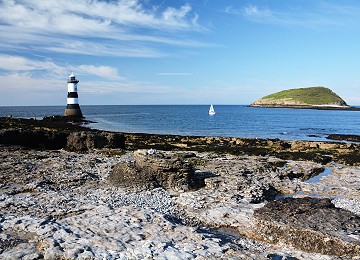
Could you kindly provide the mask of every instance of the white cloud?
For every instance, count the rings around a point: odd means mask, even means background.
[[[184,28],[188,27],[188,24],[184,23],[183,22],[186,17],[191,10],[192,9],[190,5],[189,6],[188,4],[183,6],[179,9],[176,9],[172,7],[168,7],[162,14],[163,19],[170,25],[176,26],[180,26],[180,28]],[[197,19],[193,20],[196,21],[196,20]]]
[[[162,12],[155,8],[146,9],[139,1],[118,0],[109,2],[97,0],[77,0],[79,1],[67,0],[58,1],[50,0],[46,1],[40,0],[25,0],[21,1],[4,1],[0,13],[3,21],[10,25],[19,26],[20,28],[41,29],[44,31],[52,31],[70,33],[78,30],[86,32],[112,29],[116,25],[123,25],[123,27],[118,27],[125,29],[129,27],[155,27],[165,29],[175,29],[179,30],[186,29],[197,29],[198,25],[192,22],[190,15],[191,6],[187,4],[177,9],[169,7]]]
[[[111,50],[110,40],[116,45],[125,46],[132,51],[117,52],[118,56],[153,57],[159,56],[159,51],[153,46],[149,47],[148,44],[159,44],[183,46],[203,46],[201,42],[184,40],[181,33],[172,33],[182,31],[198,31],[203,29],[198,23],[198,15],[192,12],[191,6],[187,4],[177,8],[169,7],[165,9],[146,6],[146,2],[134,0],[101,1],[97,0],[64,0],[60,1],[50,0],[25,0],[19,1],[13,0],[0,2],[0,32],[2,36],[0,40],[0,46],[10,46],[9,42],[17,48],[31,49],[58,52],[87,54],[86,49],[82,53],[80,45],[89,45],[89,41],[100,46],[92,51],[93,55],[107,55]],[[136,48],[129,46],[133,44],[139,47],[140,51],[136,53]],[[71,41],[77,42],[70,47]]]
[[[32,74],[36,72],[44,72],[41,74],[50,74],[54,78],[60,78],[66,72],[66,68],[60,66],[56,64],[50,60],[35,60],[26,58],[22,56],[18,56],[10,55],[0,54],[0,70],[8,71],[10,74],[15,73],[14,75],[19,72],[22,72],[28,75]]]
[[[49,65],[51,65],[50,62],[43,62],[31,60],[25,58],[20,56],[0,55],[0,69],[11,71],[11,70],[15,70],[19,71],[24,70],[34,70],[48,68]]]
[[[260,9],[256,6],[252,5],[250,5],[244,8],[244,15],[247,16],[264,17],[271,17],[272,15],[271,11],[268,9]]]
[[[112,67],[106,66],[83,65],[82,65],[81,65],[77,67],[77,69],[80,73],[84,73],[89,75],[93,75],[109,80],[123,80],[124,78],[118,75],[118,73],[117,69]]]
[[[17,73],[0,74],[0,80],[1,84],[0,93],[2,97],[4,97],[3,92],[9,91],[13,91],[21,95],[27,95],[22,91],[29,92],[33,92],[42,91],[46,92],[49,91],[65,89],[66,87],[66,79],[60,79],[52,77],[47,77],[46,79],[33,77],[33,75],[29,72],[15,72]]]
[[[106,81],[121,80],[125,79],[119,75],[116,68],[102,65],[98,66],[86,64],[75,66],[67,64],[68,65],[59,65],[50,60],[41,61],[29,59],[22,56],[0,55],[0,70],[6,71],[6,73],[2,73],[2,86],[7,86],[11,80],[13,81],[12,86],[18,84],[18,87],[22,87],[26,84],[35,80],[38,81],[52,79],[57,79],[64,80],[64,75],[70,74],[70,71],[74,71],[75,73],[90,76],[95,76],[108,80]],[[25,81],[19,85],[18,81]],[[17,80],[13,82],[14,76]]]

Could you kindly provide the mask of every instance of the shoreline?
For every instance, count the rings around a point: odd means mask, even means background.
[[[306,106],[304,105],[249,105],[249,107],[260,108],[282,108],[301,109],[305,109],[324,110],[332,110],[351,111],[360,111],[360,108],[356,107],[346,106],[332,106],[312,105]]]
[[[360,165],[360,143],[353,142],[349,143],[332,141],[289,141],[277,139],[244,138],[228,137],[198,136],[163,135],[155,134],[131,133],[126,133],[98,130],[71,123],[60,120],[38,120],[15,118],[0,118],[0,144],[19,145],[40,149],[59,149],[63,148],[73,151],[85,152],[94,149],[109,148],[128,149],[132,150],[141,149],[154,149],[163,150],[211,152],[220,153],[227,153],[235,155],[259,155],[263,156],[270,155],[276,156],[283,159],[308,160],[324,163],[334,161],[350,165]],[[358,140],[359,136],[335,135],[333,137],[339,139],[348,137],[352,140]]]
[[[357,256],[360,251],[360,244],[357,231],[360,226],[360,195],[359,191],[360,169],[350,165],[360,165],[360,144],[350,144],[335,142],[284,141],[276,139],[255,139],[118,133],[103,131],[67,123],[14,119],[0,119],[0,143],[11,140],[15,143],[0,144],[0,229],[0,258],[22,259],[26,257],[36,259],[76,258],[93,259],[105,258],[142,259],[150,258],[187,259],[207,258],[232,259],[273,259],[286,258],[326,260]]]

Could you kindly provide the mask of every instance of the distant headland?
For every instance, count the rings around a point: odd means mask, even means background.
[[[286,108],[318,109],[335,110],[360,110],[359,108],[351,107],[338,95],[328,88],[320,86],[315,87],[292,89],[286,90],[272,94],[266,96],[252,103],[251,106],[256,107]]]

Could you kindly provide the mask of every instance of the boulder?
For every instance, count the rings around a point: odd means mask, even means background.
[[[255,225],[255,237],[269,243],[285,243],[305,251],[325,254],[329,255],[344,256],[348,257],[359,256],[360,252],[360,217],[344,209],[336,208],[329,199],[320,199],[307,197],[298,199],[292,198],[287,198],[270,202],[263,207],[254,211]]]
[[[69,134],[67,138],[66,149],[72,151],[86,151],[91,149],[108,148],[125,148],[125,138],[122,134],[118,133],[106,132],[98,132],[80,131],[78,132],[73,132]]]
[[[189,190],[192,186],[194,181],[193,176],[194,171],[190,163],[176,155],[168,156],[162,153],[156,152],[152,149],[148,150],[142,150],[134,153],[134,161],[131,161],[115,165],[111,174],[109,175],[108,180],[112,185],[119,187],[126,188],[133,191],[145,190],[149,190],[154,188],[161,187],[167,190],[180,191],[184,191]]]

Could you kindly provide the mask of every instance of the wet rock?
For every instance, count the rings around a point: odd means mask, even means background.
[[[352,257],[360,255],[360,217],[346,210],[336,208],[329,199],[307,198],[298,199],[288,198],[268,203],[265,206],[254,211],[255,225],[255,232],[258,238],[270,243],[284,243],[289,244],[299,249],[309,252],[316,252],[331,255]]]
[[[225,137],[178,136],[172,135],[162,135],[127,133],[122,137],[111,140],[107,137],[103,136],[110,132],[91,130],[78,124],[82,122],[69,122],[61,117],[50,117],[42,120],[11,118],[0,118],[0,143],[22,145],[35,148],[55,149],[64,148],[67,144],[75,151],[85,151],[89,148],[94,147],[112,147],[121,148],[125,147],[124,141],[126,137],[126,147],[131,150],[142,149],[180,150],[204,152],[227,153],[235,155],[257,155],[264,156],[269,155],[276,156],[285,160],[306,160],[318,162],[324,164],[333,161],[346,164],[355,165],[360,165],[360,156],[359,158],[360,144],[355,143],[351,144],[336,142],[285,141],[277,139],[256,139]],[[90,137],[83,137],[84,134],[79,134],[71,137],[72,140],[64,140],[64,134],[68,135],[77,132],[86,132]],[[83,139],[77,142],[73,140],[75,136]],[[44,135],[46,141],[42,141]]]
[[[136,190],[147,190],[159,187],[170,190],[183,191],[189,190],[193,183],[193,170],[191,164],[178,156],[167,156],[161,153],[152,154],[150,151],[143,150],[135,152],[134,156],[135,160],[115,165],[113,170],[108,179],[111,184],[115,186]]]
[[[91,149],[106,148],[125,148],[125,138],[123,134],[103,131],[91,130],[75,125],[73,125],[66,121],[57,120],[53,121],[49,119],[40,120],[20,119],[8,119],[0,118],[0,144],[13,145],[19,145],[32,148],[41,149],[60,149],[65,148],[71,151],[87,151]]]
[[[64,147],[66,143],[67,137],[67,133],[63,132],[31,129],[33,130],[26,129],[16,128],[12,128],[8,129],[0,129],[0,144],[17,145],[21,145],[27,147],[35,148],[52,149],[60,149]]]
[[[327,139],[336,140],[341,140],[355,142],[360,142],[360,136],[358,135],[354,135],[338,134],[331,134],[326,137]]]

